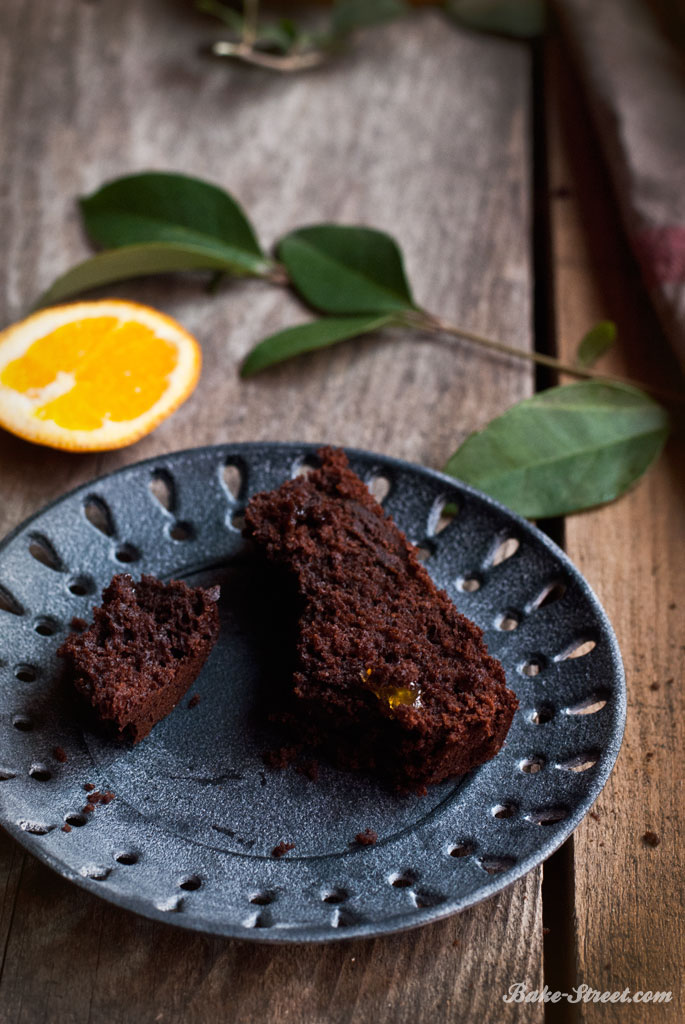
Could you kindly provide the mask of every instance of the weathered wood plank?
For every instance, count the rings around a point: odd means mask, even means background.
[[[16,319],[53,276],[87,253],[73,198],[120,173],[154,167],[205,175],[232,190],[247,206],[266,242],[303,223],[326,219],[368,223],[394,232],[404,247],[419,301],[453,319],[527,347],[531,342],[531,273],[529,252],[528,55],[520,44],[460,34],[434,15],[369,34],[345,58],[320,73],[289,79],[206,61],[197,51],[215,30],[183,3],[56,4],[10,0],[0,9],[4,160],[1,217],[6,269],[2,316]],[[0,1019],[7,1022],[240,1021],[425,1021],[470,1016],[482,1022],[541,1021],[542,1008],[504,1007],[500,996],[515,979],[541,984],[540,871],[473,911],[405,937],[324,948],[276,950],[194,936],[129,916],[71,887],[28,858],[17,881],[17,849],[0,837],[0,879],[9,876],[2,932],[8,939],[0,987]],[[405,335],[342,346],[241,384],[235,373],[240,359],[263,334],[307,315],[287,293],[256,283],[227,286],[212,300],[195,279],[141,281],[114,291],[174,314],[203,341],[205,368],[198,391],[180,411],[149,438],[122,452],[96,456],[70,456],[37,449],[8,436],[0,437],[0,531],[4,532],[46,501],[94,475],[178,447],[231,440],[299,438],[365,446],[439,467],[462,436],[532,389],[530,370],[512,360],[489,359],[458,343],[433,343]]]
[[[685,575],[685,518],[683,511],[685,456],[682,438],[673,440],[659,463],[629,495],[614,505],[566,520],[566,548],[598,593],[616,629],[626,668],[629,705],[625,740],[616,768],[595,809],[574,835],[575,908],[578,981],[598,990],[673,991],[672,1005],[589,1004],[579,1008],[581,1021],[672,1021],[682,1006],[683,964],[685,960],[682,893],[685,861],[679,829],[684,805],[681,763],[685,742],[683,692],[683,579]],[[554,47],[548,69],[552,233],[557,325],[561,356],[569,361],[582,334],[597,320],[608,317],[618,322],[619,345],[600,365],[608,371],[672,388],[680,373],[656,323],[621,232],[613,201],[566,62]],[[659,846],[651,847],[642,838],[649,830],[660,838]]]
[[[15,916],[22,925],[14,928],[3,978],[1,1020],[60,1022],[102,1021],[108,1024],[150,1024],[158,1020],[200,1024],[216,1021],[348,1024],[351,1020],[399,1022],[458,1020],[472,1009],[475,1020],[502,1021],[537,1020],[501,1003],[504,969],[511,979],[535,979],[539,970],[539,952],[534,938],[541,911],[536,873],[475,910],[405,935],[376,940],[335,943],[322,947],[277,948],[220,940],[153,923],[108,906],[69,885],[29,858]],[[493,936],[517,952],[512,957],[492,948]]]

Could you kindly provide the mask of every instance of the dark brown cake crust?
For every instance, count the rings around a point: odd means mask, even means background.
[[[76,689],[90,704],[100,719],[114,730],[117,735],[136,743],[149,733],[153,726],[170,712],[195,680],[218,636],[219,620],[217,605],[220,588],[191,588],[181,581],[172,581],[166,585],[152,576],[145,576],[137,583],[127,573],[114,577],[102,596],[103,604],[94,610],[94,622],[86,631],[70,635],[56,653],[63,658]]]
[[[336,763],[385,777],[401,789],[421,790],[448,777],[462,774],[493,757],[502,746],[517,706],[516,696],[506,687],[502,665],[488,654],[479,628],[458,612],[446,594],[434,586],[413,547],[349,467],[344,452],[326,447],[319,452],[321,466],[307,475],[290,480],[274,491],[254,495],[247,507],[245,532],[272,562],[288,570],[300,604],[297,628],[297,663],[282,719],[290,724],[298,739],[323,750]]]

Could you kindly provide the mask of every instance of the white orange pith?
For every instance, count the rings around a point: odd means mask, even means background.
[[[151,431],[186,399],[196,385],[201,366],[201,352],[195,339],[172,319],[151,308],[120,300],[100,300],[52,307],[39,312],[0,333],[0,426],[30,441],[65,450],[80,451],[106,450],[127,446]]]

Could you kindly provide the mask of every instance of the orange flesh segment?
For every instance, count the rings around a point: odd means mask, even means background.
[[[69,374],[74,382],[68,390],[37,408],[34,414],[38,419],[49,420],[64,428],[74,430],[95,430],[108,421],[116,422],[133,420],[151,408],[165,392],[169,376],[177,366],[178,352],[173,344],[159,337],[148,327],[133,321],[122,322],[111,316],[89,318],[69,323],[36,340],[23,355],[8,364],[0,376],[1,383],[32,398],[40,399],[40,392],[62,374]]]

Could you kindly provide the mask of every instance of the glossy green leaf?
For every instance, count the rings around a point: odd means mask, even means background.
[[[521,38],[534,38],[543,34],[545,27],[545,0],[446,0],[445,8],[448,14],[460,24],[473,29]]]
[[[669,431],[668,415],[662,407],[638,389],[618,383],[601,380],[556,387],[526,399],[466,439],[447,464],[446,472],[480,489],[521,514],[533,518],[559,516],[598,505],[618,497],[638,479],[660,452]]]
[[[80,202],[87,231],[93,241],[105,248],[161,242],[198,247],[222,259],[224,268],[238,275],[262,274],[268,262],[242,209],[228,193],[209,183],[179,174],[154,172],[127,176],[111,182]]]
[[[576,361],[579,366],[590,367],[607,351],[614,345],[617,333],[616,324],[608,320],[599,322],[584,335],[579,344]]]
[[[224,259],[201,248],[174,244],[152,244],[127,246],[102,252],[77,265],[58,278],[36,303],[37,307],[53,304],[93,288],[133,278],[160,273],[191,270],[206,270],[225,271],[229,268]]]
[[[343,35],[356,30],[369,27],[389,21],[407,14],[411,9],[408,3],[403,0],[336,0],[331,19],[331,29],[334,34]]]
[[[367,228],[323,224],[297,230],[284,237],[278,245],[278,255],[284,264],[296,289],[311,306],[324,313],[347,315],[401,313],[415,308],[404,270],[401,253],[395,241],[385,233]]]
[[[241,369],[241,375],[245,377],[304,353],[332,346],[342,341],[368,334],[392,323],[394,318],[390,315],[380,316],[328,317],[288,328],[268,337],[261,342],[248,354]]]

